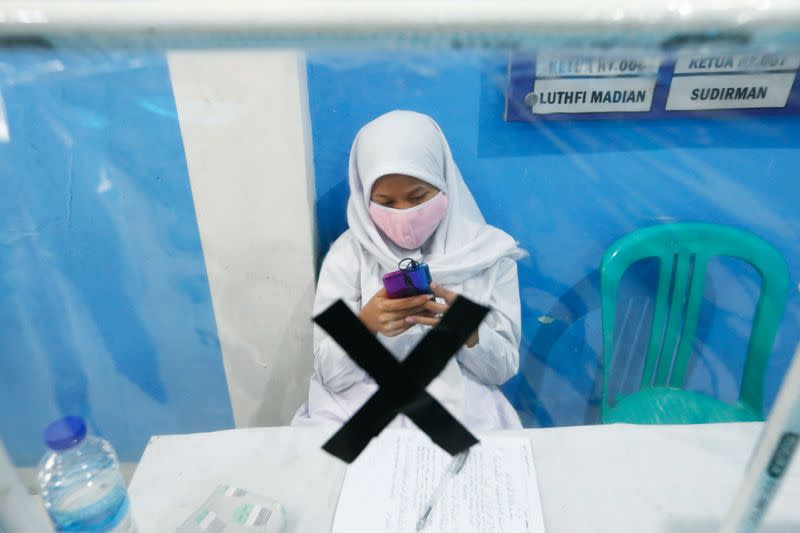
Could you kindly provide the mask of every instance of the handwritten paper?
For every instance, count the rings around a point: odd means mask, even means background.
[[[362,455],[348,468],[341,492],[333,527],[333,533],[351,533],[361,531],[395,533],[414,533],[419,516],[451,460],[450,456],[438,448],[423,434],[407,431],[386,431],[372,442]],[[529,441],[525,438],[496,436],[485,438],[470,450],[470,455],[460,473],[447,484],[443,496],[433,509],[424,532],[429,533],[454,533],[500,531],[507,533],[544,533],[544,528],[534,465]]]

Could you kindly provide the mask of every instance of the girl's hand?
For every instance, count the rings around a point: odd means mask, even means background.
[[[391,337],[397,336],[412,327],[413,323],[406,322],[406,317],[425,312],[425,304],[431,301],[435,296],[427,294],[406,298],[388,299],[385,287],[378,291],[360,311],[359,318],[373,334],[381,333],[386,336]]]
[[[446,312],[458,296],[455,292],[446,289],[435,283],[430,285],[434,295],[445,300],[446,304],[440,304],[432,300],[424,304],[425,313],[419,314],[413,314],[405,319],[406,323],[410,325],[419,324],[430,326],[434,326],[438,324],[442,315]],[[478,329],[470,335],[464,345],[470,349],[479,343]]]

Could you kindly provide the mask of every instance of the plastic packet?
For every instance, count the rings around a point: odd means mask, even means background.
[[[279,533],[283,532],[285,528],[285,509],[279,502],[250,492],[246,490],[226,485],[219,485],[201,507],[189,516],[185,522],[177,529],[175,533],[234,533],[238,532]]]

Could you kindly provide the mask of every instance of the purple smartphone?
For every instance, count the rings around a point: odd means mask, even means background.
[[[399,270],[387,274],[382,277],[383,284],[390,299],[402,298],[414,296],[422,294],[433,294],[430,287],[431,277],[428,265],[424,263],[418,263],[412,260],[407,268],[402,267],[403,261]]]

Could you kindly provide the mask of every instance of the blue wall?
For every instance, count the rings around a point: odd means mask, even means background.
[[[767,370],[766,401],[770,406],[800,334],[800,239],[800,213],[795,206],[800,193],[800,120],[795,117],[707,119],[505,123],[502,118],[506,66],[504,57],[475,53],[372,53],[354,54],[315,53],[309,57],[308,73],[322,251],[347,227],[345,218],[347,157],[352,139],[360,126],[381,113],[400,107],[431,114],[444,129],[461,170],[489,222],[514,235],[532,255],[519,264],[524,328],[521,374],[504,387],[528,426],[597,423],[602,375],[597,267],[604,250],[620,236],[643,226],[679,220],[709,221],[748,229],[774,244],[788,261],[793,281],[786,314]],[[731,260],[718,260],[710,268],[689,387],[729,401],[736,396],[759,281],[751,269]],[[646,298],[636,284],[628,291],[635,301],[629,316],[646,321]],[[620,365],[620,388],[636,380],[636,362]]]
[[[7,52],[0,54],[0,93],[5,101],[11,141],[0,145],[0,393],[0,433],[18,464],[33,464],[44,450],[39,438],[44,425],[62,413],[86,415],[93,431],[110,439],[124,460],[137,459],[151,434],[202,431],[233,427],[232,416],[169,75],[163,55]],[[353,136],[363,123],[392,108],[409,108],[432,114],[444,128],[463,172],[488,220],[515,236],[533,255],[519,264],[524,324],[522,373],[504,389],[530,426],[597,422],[602,373],[596,269],[604,249],[619,236],[646,225],[674,220],[705,220],[747,228],[775,244],[787,258],[793,278],[792,293],[767,374],[767,402],[771,404],[800,330],[800,254],[797,169],[800,162],[800,122],[795,118],[507,124],[502,119],[505,65],[502,57],[467,53],[414,54],[396,52],[352,55],[314,54],[309,59],[309,82],[322,250],[345,229],[347,155]],[[751,269],[723,259],[711,269],[690,386],[728,400],[735,396],[758,282]],[[619,388],[636,379],[636,342],[620,366]],[[630,316],[648,303],[637,284],[632,284]]]
[[[93,54],[85,55],[44,52],[4,52],[0,57],[0,92],[5,100],[11,143],[0,143],[0,342],[0,429],[5,444],[18,464],[33,464],[44,451],[40,432],[49,421],[63,414],[81,414],[88,419],[92,431],[110,439],[123,460],[138,459],[151,434],[202,431],[232,427],[233,421],[169,74],[163,55]]]

